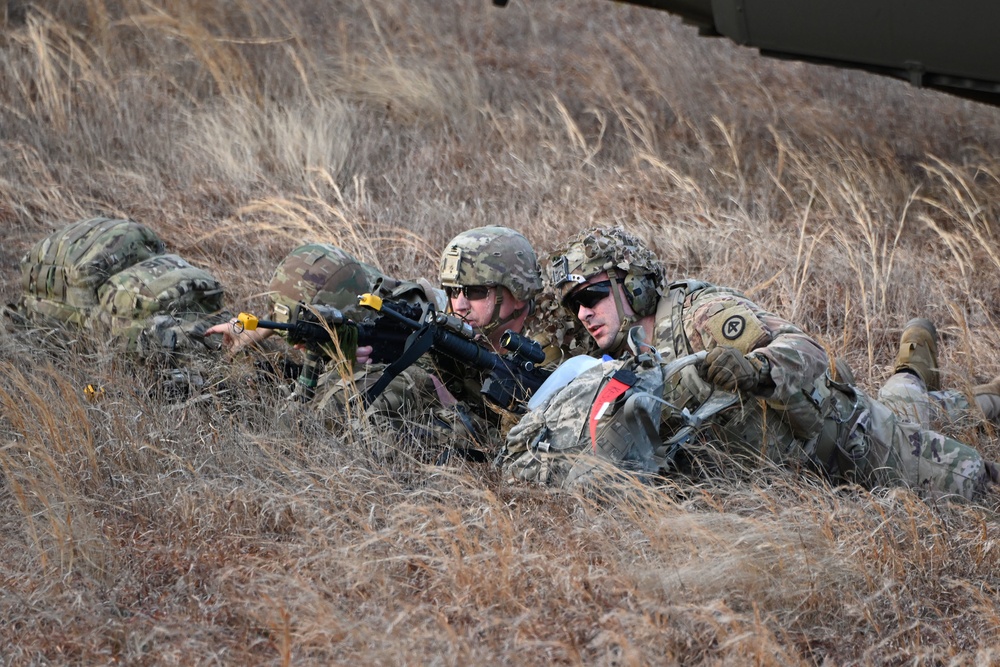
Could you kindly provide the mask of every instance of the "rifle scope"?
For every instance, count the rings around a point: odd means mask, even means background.
[[[500,339],[500,345],[505,349],[519,357],[535,364],[541,364],[545,359],[545,355],[544,351],[539,343],[523,335],[508,329],[502,335]]]

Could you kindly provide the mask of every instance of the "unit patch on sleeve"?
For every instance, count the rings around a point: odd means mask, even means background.
[[[722,334],[725,339],[730,341],[738,339],[743,333],[746,326],[746,322],[745,318],[739,315],[734,315],[725,320],[722,327]]]
[[[753,313],[745,306],[737,301],[732,303],[710,317],[705,324],[708,332],[717,344],[735,347],[745,354],[768,341],[769,336],[761,323]]]

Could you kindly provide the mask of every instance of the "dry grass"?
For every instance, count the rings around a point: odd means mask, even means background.
[[[11,1],[0,36],[0,295],[8,302],[19,292],[17,261],[34,240],[69,221],[97,213],[130,216],[156,228],[174,250],[217,273],[235,305],[256,304],[272,269],[290,248],[306,240],[332,241],[395,274],[434,276],[437,250],[460,229],[489,223],[519,227],[544,251],[593,222],[621,221],[647,236],[675,273],[737,286],[806,327],[853,364],[863,385],[874,391],[887,375],[901,324],[916,314],[935,318],[944,337],[942,360],[950,383],[963,389],[1000,371],[1000,231],[1000,112],[866,75],[767,60],[725,42],[700,39],[668,15],[601,1],[488,3],[307,2],[38,0],[21,17]],[[604,500],[502,485],[488,465],[435,466],[373,425],[331,434],[309,413],[281,416],[287,406],[243,364],[207,369],[218,386],[184,402],[165,400],[157,391],[157,368],[135,367],[96,341],[46,333],[0,332],[0,642],[5,663],[245,664],[996,664],[1000,659],[999,551],[995,496],[983,508],[929,505],[908,494],[834,490],[788,471],[656,490],[617,484]],[[992,429],[965,432],[991,458],[1000,458]],[[105,388],[97,401],[84,396],[88,382]]]

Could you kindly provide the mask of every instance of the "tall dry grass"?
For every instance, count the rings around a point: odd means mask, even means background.
[[[964,389],[1000,371],[998,250],[1000,114],[995,110],[858,73],[767,60],[727,43],[700,38],[668,15],[602,1],[488,3],[274,2],[8,1],[0,41],[0,296],[11,302],[19,291],[18,258],[36,239],[72,220],[98,213],[133,217],[157,229],[172,249],[213,271],[227,286],[231,305],[257,305],[271,270],[289,249],[306,240],[333,241],[393,274],[434,278],[438,250],[459,230],[488,223],[520,228],[543,252],[591,223],[622,222],[646,236],[676,274],[732,285],[799,323],[853,364],[862,385],[874,392],[889,372],[901,324],[916,314],[934,317],[943,336],[941,358],[949,385]],[[161,395],[158,368],[134,365],[99,339],[14,328],[0,331],[1,654],[5,663],[245,664],[996,664],[999,625],[996,498],[979,507],[927,504],[907,492],[837,491],[790,471],[657,489],[615,484],[604,500],[502,484],[489,465],[428,466],[415,449],[370,423],[332,433],[309,411],[283,417],[285,402],[244,363],[208,368],[212,386],[181,402]],[[991,429],[963,433],[991,458],[1000,457]],[[105,390],[91,401],[83,390],[90,383]]]

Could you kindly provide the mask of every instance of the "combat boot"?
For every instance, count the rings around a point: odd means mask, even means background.
[[[985,468],[990,482],[995,485],[1000,483],[1000,464],[987,461],[985,464]]]
[[[982,410],[987,420],[994,421],[1000,419],[1000,375],[988,383],[975,386],[972,390],[976,402]]]
[[[895,372],[907,371],[915,374],[920,377],[928,391],[936,391],[940,389],[940,379],[937,360],[937,332],[933,322],[925,318],[916,318],[909,321],[904,328],[900,341],[900,345],[895,364]]]

